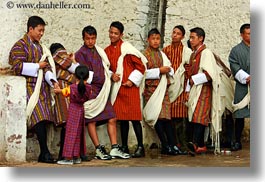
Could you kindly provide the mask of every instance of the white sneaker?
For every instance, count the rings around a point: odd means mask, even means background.
[[[73,165],[74,163],[74,161],[72,160],[61,160],[57,161],[57,164],[64,165]]]
[[[119,145],[118,147],[112,148],[112,151],[111,149],[110,154],[112,158],[116,158],[129,159],[130,157],[130,155],[126,153],[124,153],[121,149]]]
[[[73,163],[76,164],[81,164],[81,158],[77,158],[73,160]]]
[[[96,150],[96,154],[95,158],[103,160],[111,160],[112,157],[108,154],[107,153],[104,146],[102,145],[100,145]]]

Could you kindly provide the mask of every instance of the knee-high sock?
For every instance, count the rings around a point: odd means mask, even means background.
[[[164,120],[165,129],[165,133],[167,137],[168,144],[171,146],[172,146],[176,145],[176,141],[174,135],[173,124],[171,120],[166,120],[165,122]]]
[[[49,151],[47,145],[47,138],[46,123],[45,121],[40,121],[42,122],[37,123],[34,128],[35,129],[35,133],[36,133],[40,148],[40,154],[43,155],[47,153],[49,153]]]
[[[66,130],[64,126],[61,128],[60,139],[60,143],[59,158],[63,157],[62,156],[64,143],[65,136],[65,132]]]
[[[244,118],[236,118],[235,123],[235,136],[236,142],[240,142],[239,143],[241,142],[241,138],[242,132],[244,128]]]
[[[196,144],[200,147],[201,147],[205,146],[204,141],[204,136],[205,126],[198,123],[195,123],[194,126],[194,143]]]
[[[227,115],[226,116],[225,124],[226,126],[226,136],[227,140],[226,140],[229,145],[230,145],[233,140],[234,127],[234,123],[232,115],[232,113]]]
[[[132,121],[133,126],[136,137],[137,138],[138,146],[143,146],[143,137],[142,130],[142,126],[140,121]]]
[[[128,139],[129,125],[129,121],[122,120],[121,122],[120,120],[120,128],[121,134],[122,146],[128,146]]]
[[[164,124],[163,124],[165,121],[158,120],[155,125],[155,129],[158,136],[160,140],[162,147],[166,147],[168,145],[164,132]]]

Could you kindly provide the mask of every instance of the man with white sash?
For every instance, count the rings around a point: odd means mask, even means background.
[[[50,87],[58,86],[55,73],[55,66],[51,55],[48,49],[40,44],[40,40],[43,36],[46,24],[42,18],[37,16],[32,16],[28,19],[27,26],[27,32],[22,39],[15,43],[10,52],[9,61],[10,66],[11,64],[15,75],[24,76],[26,80],[27,98],[27,127],[28,131],[35,131],[39,143],[40,149],[40,154],[38,158],[38,162],[50,163],[54,163],[55,161],[49,151],[47,144],[47,138],[46,123],[54,121],[52,106],[52,96],[51,92]]]
[[[194,130],[193,133],[193,141],[188,143],[188,146],[192,154],[199,153],[203,153],[207,151],[206,146],[204,142],[204,134],[205,128],[210,122],[216,134],[221,130],[220,125],[221,120],[221,116],[219,116],[220,105],[219,101],[218,91],[219,93],[218,86],[219,82],[217,65],[213,54],[210,50],[206,48],[205,44],[203,43],[205,38],[205,33],[203,29],[199,27],[197,27],[190,30],[190,41],[193,52],[190,58],[190,62],[189,69],[187,73],[187,77],[188,79],[186,88],[188,104],[188,117],[190,122],[192,122]]]
[[[133,122],[132,123],[137,140],[137,147],[135,151],[132,155],[132,157],[141,157],[145,156],[143,141],[142,127],[140,122],[142,119],[142,115],[140,97],[141,92],[143,88],[143,81],[145,70],[146,58],[134,47],[128,42],[123,42],[122,38],[124,29],[123,23],[116,21],[111,23],[109,30],[109,36],[111,43],[105,50],[110,62],[110,69],[113,73],[111,77],[112,81],[113,81],[111,91],[111,102],[113,105],[117,118],[120,123],[122,146],[122,150],[127,153],[129,152],[128,143],[129,121]]]
[[[169,89],[169,93],[171,105],[171,116],[173,124],[175,137],[176,137],[176,143],[182,149],[186,148],[186,144],[191,137],[190,133],[188,133],[189,129],[188,114],[188,109],[185,103],[185,86],[187,82],[187,78],[185,78],[185,70],[184,65],[189,63],[189,59],[192,52],[191,49],[184,45],[182,42],[185,36],[185,30],[182,25],[178,25],[173,28],[171,36],[172,40],[171,44],[163,48],[163,51],[166,55],[170,61],[174,70],[174,83],[171,83]]]
[[[148,31],[148,39],[147,39],[149,46],[144,52],[144,54],[148,60],[147,64],[147,68],[145,80],[144,99],[143,119],[151,128],[155,128],[155,130],[160,140],[162,148],[161,150],[161,154],[178,155],[180,151],[175,144],[175,138],[171,118],[171,106],[169,98],[168,88],[173,80],[174,71],[171,65],[170,61],[165,54],[161,51],[159,49],[161,38],[160,32],[155,28]]]
[[[250,29],[250,24],[246,23],[248,24],[243,24],[240,28],[240,34],[243,40],[239,44],[232,48],[229,57],[229,61],[231,70],[236,82],[234,100],[233,105],[235,121],[235,142],[231,149],[236,151],[242,149],[241,138],[242,132],[244,128],[244,118],[250,118],[250,89],[249,91],[250,85]]]
[[[124,158],[130,158],[129,154],[127,154],[120,152],[118,143],[117,142],[116,116],[112,105],[109,98],[111,83],[109,69],[110,64],[106,54],[103,49],[96,45],[97,31],[93,26],[90,25],[83,28],[82,35],[84,44],[75,54],[75,58],[78,63],[84,65],[88,67],[90,72],[88,81],[92,88],[92,99],[88,101],[84,104],[85,112],[85,122],[88,127],[88,132],[93,143],[96,149],[96,158],[103,160],[109,160],[113,157],[106,152],[104,145],[100,144],[99,139],[97,133],[96,126],[102,124],[107,120],[107,128],[112,150],[109,152],[111,153],[115,152],[115,157]]]

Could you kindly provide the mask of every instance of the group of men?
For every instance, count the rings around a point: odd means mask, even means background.
[[[184,150],[187,141],[189,141],[187,148],[192,153],[201,153],[207,150],[204,137],[205,129],[210,123],[215,126],[214,119],[221,118],[218,106],[218,89],[221,84],[218,68],[214,54],[204,45],[205,33],[202,28],[197,27],[190,30],[190,41],[191,49],[185,46],[182,42],[185,36],[185,29],[182,25],[175,26],[172,32],[172,43],[161,51],[159,50],[161,38],[160,32],[155,28],[149,31],[147,40],[149,45],[142,53],[129,43],[122,40],[124,28],[123,24],[118,21],[112,22],[109,28],[110,45],[104,50],[96,45],[97,31],[93,26],[89,25],[83,29],[82,34],[84,45],[73,55],[68,55],[63,45],[53,44],[50,48],[51,52],[44,46],[40,44],[40,40],[44,33],[45,23],[42,18],[33,15],[28,21],[26,34],[11,48],[9,62],[16,75],[25,76],[27,84],[27,122],[28,130],[34,130],[39,141],[40,149],[39,162],[51,163],[55,162],[47,146],[47,140],[46,123],[55,121],[57,126],[62,126],[59,159],[63,158],[62,151],[65,132],[64,127],[67,117],[67,109],[69,101],[59,95],[55,96],[55,107],[52,106],[53,96],[51,87],[68,85],[74,83],[74,70],[79,64],[86,65],[90,71],[88,82],[92,87],[93,98],[84,104],[85,114],[85,121],[89,135],[96,149],[96,157],[103,160],[109,160],[116,157],[126,159],[132,157],[144,157],[145,153],[141,121],[154,128],[161,143],[161,153],[169,155],[187,154]],[[235,112],[235,142],[230,147],[234,150],[242,150],[241,136],[244,125],[244,118],[249,117],[249,104],[250,68],[250,24],[245,24],[239,29],[243,41],[231,50],[229,57],[230,67],[236,83],[234,102]],[[112,150],[108,153],[99,140],[96,127],[106,123]],[[129,122],[131,122],[137,139],[137,149],[130,155],[128,144]],[[117,122],[119,122],[122,146],[117,143]],[[215,128],[218,134],[220,128]]]

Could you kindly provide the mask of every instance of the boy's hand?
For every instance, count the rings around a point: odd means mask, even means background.
[[[133,82],[129,80],[126,81],[126,82],[121,85],[128,87],[132,87],[133,86]]]
[[[168,66],[163,66],[159,68],[160,72],[160,74],[165,74],[169,72],[170,72],[170,67]]]

